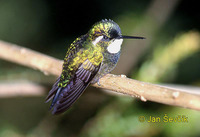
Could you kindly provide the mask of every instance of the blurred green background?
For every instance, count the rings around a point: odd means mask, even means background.
[[[200,84],[200,22],[199,5],[198,1],[192,0],[117,0],[113,1],[109,0],[78,1],[46,0],[0,0],[0,39],[26,47],[57,58],[63,59],[70,43],[77,37],[86,33],[94,23],[102,19],[112,19],[120,25],[123,34],[130,35],[138,35],[146,37],[146,40],[125,40],[123,44],[122,55],[118,64],[113,73],[118,74],[125,74],[135,79],[153,83],[166,84],[166,83],[183,88],[195,89],[198,93]],[[159,136],[174,137],[178,136],[187,137],[196,137],[200,136],[200,113],[196,111],[182,108],[169,106],[151,102],[143,102],[137,99],[125,96],[114,95],[92,87],[89,87],[80,99],[75,103],[71,109],[62,115],[52,116],[48,110],[49,104],[44,103],[45,98],[52,85],[56,78],[52,76],[45,75],[41,72],[2,60],[0,60],[0,137],[89,137],[132,137]],[[162,119],[165,114],[169,117],[185,116],[189,120],[186,122],[163,122]],[[141,122],[137,119],[141,116],[145,116],[146,120],[151,116],[161,118],[161,122]]]

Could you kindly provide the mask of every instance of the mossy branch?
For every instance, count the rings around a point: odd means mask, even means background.
[[[128,78],[127,79],[125,75],[116,76],[118,75],[107,74],[107,75],[100,79],[100,82],[101,86],[96,85],[98,84],[93,84],[92,86],[109,90],[119,93],[125,94],[130,96],[134,96],[139,98],[143,101],[145,101],[149,100],[155,102],[176,106],[193,109],[196,110],[200,110],[200,97],[199,95],[187,93],[180,90],[177,90],[160,86],[153,84],[138,81]],[[29,49],[12,44],[6,42],[0,41],[0,58],[29,67],[40,70],[41,71],[45,73],[43,74],[50,74],[54,75],[59,76],[61,72],[62,66],[63,61],[54,58],[37,52]]]

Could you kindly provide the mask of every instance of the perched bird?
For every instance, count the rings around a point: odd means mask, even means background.
[[[97,81],[100,86],[99,79],[108,73],[110,73],[115,67],[117,63],[120,56],[121,48],[122,43],[124,38],[131,39],[144,39],[144,37],[130,36],[125,36],[121,34],[121,30],[117,23],[109,19],[109,20],[106,19],[101,21],[94,24],[87,34],[81,36],[74,41],[70,46],[67,52],[65,57],[63,66],[62,73],[53,86],[48,95],[46,99],[46,102],[52,101],[50,108],[51,109],[53,108],[52,114],[58,114],[63,112],[70,108],[75,101],[79,98],[90,83],[96,83]]]

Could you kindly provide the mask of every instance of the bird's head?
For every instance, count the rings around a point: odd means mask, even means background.
[[[144,37],[130,36],[125,36],[121,34],[121,30],[117,23],[109,19],[109,20],[106,19],[101,21],[93,25],[93,27],[89,30],[88,35],[89,33],[89,38],[90,38],[94,46],[96,46],[98,44],[105,47],[108,51],[112,53],[116,53],[120,51],[121,45],[123,41],[123,39],[144,39]]]

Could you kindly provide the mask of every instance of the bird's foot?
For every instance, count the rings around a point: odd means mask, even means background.
[[[97,82],[98,86],[101,86],[99,79]]]

